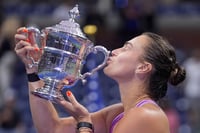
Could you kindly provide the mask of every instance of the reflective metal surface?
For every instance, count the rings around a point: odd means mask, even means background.
[[[47,27],[40,32],[37,28],[31,27],[28,28],[29,38],[32,42],[39,44],[40,51],[36,53],[28,53],[28,57],[32,62],[32,64],[29,64],[29,67],[38,67],[38,75],[45,83],[44,87],[35,90],[32,93],[38,96],[54,102],[58,99],[63,99],[62,95],[58,89],[60,85],[63,86],[70,86],[74,85],[76,81],[80,79],[84,81],[85,77],[90,75],[100,69],[104,66],[109,55],[109,51],[105,47],[101,46],[94,46],[93,42],[86,38],[86,37],[82,32],[78,23],[75,22],[75,18],[79,15],[78,7],[77,5],[69,12],[71,17],[69,20],[63,21],[51,27]],[[93,52],[94,53],[98,52],[98,51],[102,52],[105,56],[104,61],[90,72],[88,72],[82,75],[81,72],[83,66],[89,53]]]

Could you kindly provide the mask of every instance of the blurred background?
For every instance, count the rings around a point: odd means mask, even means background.
[[[23,63],[19,59],[13,51],[14,45],[14,36],[16,29],[22,26],[34,26],[40,29],[59,23],[62,20],[69,19],[68,11],[78,4],[80,11],[80,16],[77,21],[89,39],[93,41],[95,45],[101,45],[110,50],[123,46],[124,42],[143,32],[148,31],[157,33],[166,37],[176,49],[177,58],[178,62],[184,66],[187,72],[187,77],[184,83],[175,87],[169,85],[167,96],[160,103],[167,115],[169,119],[171,129],[171,133],[200,133],[200,104],[198,103],[200,99],[200,12],[200,0],[81,0],[1,0],[0,3],[0,88],[0,133],[36,133],[32,121],[31,113],[29,108],[27,80]],[[104,75],[103,71],[101,70],[87,78],[87,82],[84,85],[80,82],[70,89],[74,93],[78,100],[92,112],[114,103],[120,102],[120,99],[117,84],[111,79]],[[103,58],[101,55],[94,56],[92,55],[87,58],[87,62],[83,68],[83,72],[89,71],[101,62]],[[63,117],[68,115],[62,108],[55,105],[60,116]]]

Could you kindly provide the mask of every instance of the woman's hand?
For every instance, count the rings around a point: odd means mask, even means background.
[[[63,106],[69,114],[73,116],[77,121],[78,122],[88,122],[92,123],[91,117],[90,114],[86,108],[78,102],[74,96],[71,91],[67,91],[66,94],[69,101],[64,100],[60,100],[56,101],[59,102],[57,103]]]
[[[16,43],[15,47],[15,51],[17,55],[18,55],[25,65],[26,67],[27,72],[30,73],[35,72],[37,71],[35,67],[31,68],[30,69],[29,64],[32,64],[33,63],[31,59],[28,56],[29,53],[32,52],[39,52],[39,47],[38,49],[37,44],[31,44],[29,39],[28,38],[28,30],[24,27],[18,29],[16,34],[15,35],[15,43]]]

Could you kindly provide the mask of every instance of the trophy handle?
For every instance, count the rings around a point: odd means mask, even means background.
[[[106,62],[109,56],[110,52],[111,51],[108,51],[105,47],[101,46],[95,46],[93,47],[92,47],[89,53],[91,53],[91,52],[96,54],[98,51],[102,52],[104,55],[105,56],[103,62],[99,65],[93,69],[89,72],[87,72],[82,75],[80,74],[81,75],[80,78],[84,84],[85,81],[86,83],[85,79],[86,77],[91,75],[95,72],[102,68],[106,65]]]
[[[34,27],[28,27],[27,29],[28,31],[27,36],[29,40],[32,45],[35,44],[37,44],[40,49],[42,48],[42,40],[44,37],[43,33],[42,35],[40,31],[40,30]],[[41,58],[41,54],[40,52],[42,51],[38,50],[40,51],[35,52],[37,51],[28,51],[27,55],[27,59],[31,60],[31,63],[29,64],[28,65],[29,68],[38,67],[39,61],[40,56]]]

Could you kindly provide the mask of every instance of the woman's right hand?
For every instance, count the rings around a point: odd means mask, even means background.
[[[32,60],[29,58],[28,57],[28,53],[32,51],[33,52],[37,52],[39,51],[39,47],[38,49],[37,44],[31,44],[29,39],[28,38],[28,30],[24,27],[22,27],[18,29],[16,34],[15,35],[15,51],[16,53],[20,58],[23,62],[25,64],[27,73],[30,73],[37,72],[36,66],[31,68],[30,69],[29,64],[32,64]]]

